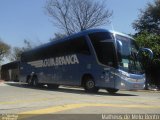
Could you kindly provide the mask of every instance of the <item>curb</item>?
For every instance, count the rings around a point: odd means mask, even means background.
[[[151,92],[160,93],[160,90],[152,89],[148,89],[150,90],[134,90],[136,91],[132,90],[135,92]]]

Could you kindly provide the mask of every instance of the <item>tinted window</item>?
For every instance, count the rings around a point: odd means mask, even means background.
[[[106,65],[115,67],[116,65],[116,59],[115,55],[116,51],[115,53],[114,41],[113,41],[110,33],[104,32],[100,32],[98,33],[94,33],[89,35],[90,38],[96,53],[98,58],[99,62],[101,62],[101,63]]]
[[[53,57],[62,56],[72,54],[79,54],[90,55],[90,53],[88,45],[86,40],[85,37],[77,37],[79,38],[69,39],[71,40],[66,40],[66,41],[55,44],[51,44],[45,47],[41,47],[35,50],[28,52],[26,52],[26,53],[22,55],[22,61],[30,61],[43,59]]]
[[[62,55],[67,54],[75,54],[73,53],[82,54],[90,54],[89,49],[87,43],[85,39],[85,37],[78,37],[80,38],[71,39],[66,41],[61,44],[63,45],[59,45],[63,48],[61,50],[60,48],[59,54],[63,53],[62,54]]]

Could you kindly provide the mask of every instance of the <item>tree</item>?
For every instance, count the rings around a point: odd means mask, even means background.
[[[142,31],[144,32],[139,33],[135,38],[137,42],[141,48],[149,48],[153,51],[154,55],[154,58],[151,60],[149,60],[149,58],[146,53],[141,61],[142,61],[142,66],[144,67],[147,79],[146,84],[146,88],[148,87],[147,85],[152,83],[153,84],[160,85],[160,80],[159,82],[160,76],[159,78],[160,70],[160,36],[156,34],[152,33],[148,33],[147,31]]]
[[[149,33],[146,31],[144,31],[142,32],[137,35],[136,36],[135,38],[140,47],[145,48],[149,48],[153,51],[154,55],[154,59],[160,58],[160,35],[158,35],[153,33]]]
[[[21,54],[23,51],[23,49],[18,47],[14,47],[11,54],[9,59],[11,60],[9,61],[19,61],[20,59]]]
[[[106,5],[104,0],[100,2],[100,1],[97,2],[93,0],[48,0],[45,7],[48,14],[52,19],[54,24],[55,25],[59,28],[61,29],[68,35],[73,34],[71,33],[82,31],[90,28],[94,28],[109,23],[109,18],[113,15],[111,14],[113,13],[106,9]]]
[[[147,31],[149,33],[153,33],[160,34],[160,0],[155,0],[153,4],[149,3],[148,3],[146,8],[144,10],[140,10],[141,15],[140,13],[138,20],[136,20],[133,24],[133,28],[140,33],[144,31]]]
[[[24,45],[26,46],[22,47],[22,51],[26,51],[31,49],[35,46],[31,44],[31,42],[25,39],[24,40]]]
[[[141,47],[145,47],[149,48],[153,51],[154,55],[154,59],[148,62],[146,54],[145,56],[144,56],[142,65],[144,66],[146,74],[147,79],[146,83],[147,82],[154,84],[160,88],[160,75],[159,77],[160,71],[160,0],[155,0],[153,4],[149,3],[147,5],[145,9],[144,10],[140,10],[140,14],[141,13],[138,19],[133,23],[133,27],[137,32],[134,36],[136,40],[140,46]],[[146,61],[147,59],[147,63]]]
[[[32,49],[34,46],[30,43],[31,42],[25,39],[24,40],[24,47],[20,48],[21,47],[14,47],[11,54],[10,55],[9,59],[11,60],[9,61],[19,61],[21,56],[21,53],[28,50]]]
[[[50,38],[50,41],[53,41],[61,39],[67,36],[67,35],[59,33],[54,33],[54,38]]]
[[[9,54],[10,50],[10,46],[5,43],[0,39],[0,63],[2,61],[4,57],[5,57]]]

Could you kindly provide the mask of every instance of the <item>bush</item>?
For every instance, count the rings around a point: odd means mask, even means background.
[[[148,61],[147,59],[149,59],[145,54],[145,56],[142,61],[143,61],[142,66],[144,67],[145,71],[149,84],[153,84],[157,86],[160,86],[160,36],[156,34],[145,32],[147,31],[143,31],[142,33],[135,35],[135,38],[139,46],[143,48],[150,48],[153,52],[154,56],[153,59]]]

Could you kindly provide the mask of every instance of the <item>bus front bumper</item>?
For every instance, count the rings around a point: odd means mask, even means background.
[[[119,89],[132,90],[140,90],[144,89],[145,85],[145,83],[143,82],[131,82],[124,80],[120,80],[115,86],[115,88]]]
[[[120,74],[122,75],[117,76],[117,78],[115,82],[115,88],[119,89],[132,90],[139,90],[144,89],[145,85],[145,75],[143,74],[144,75],[129,74],[125,74],[121,72]]]

